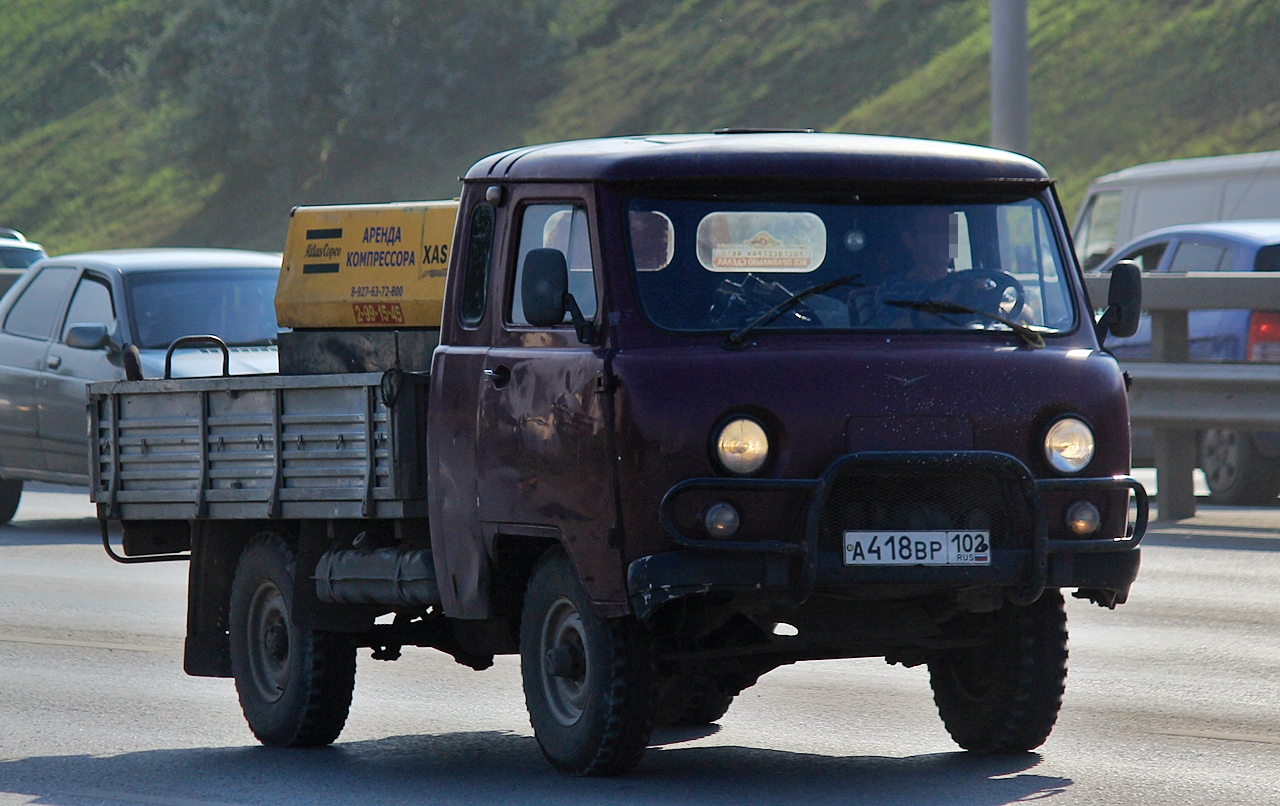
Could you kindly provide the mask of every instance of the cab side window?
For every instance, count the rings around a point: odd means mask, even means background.
[[[494,234],[495,218],[494,206],[482,201],[473,208],[470,222],[468,251],[464,273],[460,314],[463,323],[472,326],[478,324],[483,317],[486,306],[488,280]]]
[[[568,289],[578,304],[584,317],[590,321],[598,310],[587,212],[584,206],[569,204],[538,204],[525,207],[522,213],[518,259],[511,313],[511,323],[528,326],[521,297],[521,290],[525,258],[530,250],[542,248],[557,249],[565,255],[568,269]]]
[[[62,267],[43,268],[26,288],[5,318],[4,330],[11,334],[39,339],[49,338],[60,313],[60,307],[67,288],[75,274],[75,269]]]
[[[92,277],[84,277],[80,281],[74,294],[64,324],[61,340],[65,340],[68,331],[74,324],[104,324],[110,333],[115,330],[116,316],[110,289],[105,282]]]

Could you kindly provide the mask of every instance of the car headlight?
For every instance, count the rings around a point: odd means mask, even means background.
[[[762,425],[754,419],[744,417],[731,420],[721,428],[715,440],[717,455],[720,462],[727,472],[737,475],[749,475],[759,470],[767,461],[769,450],[768,438]]]
[[[1064,473],[1075,473],[1083,469],[1092,460],[1095,450],[1095,439],[1091,429],[1085,422],[1077,418],[1068,416],[1055,421],[1045,434],[1044,447],[1047,460],[1057,470]]]

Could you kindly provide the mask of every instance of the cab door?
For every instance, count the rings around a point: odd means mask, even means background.
[[[48,351],[40,393],[40,439],[48,471],[84,480],[88,475],[88,424],[86,410],[86,385],[93,381],[124,378],[118,354],[113,358],[106,347],[92,350],[73,348],[65,344],[66,333],[71,326],[79,324],[103,324],[114,340],[120,341],[119,311],[109,279],[96,273],[85,272],[77,283],[64,316],[60,317],[61,326]]]
[[[579,342],[568,313],[560,325],[548,328],[530,326],[524,314],[521,289],[525,256],[534,248],[554,248],[564,253],[569,271],[569,288],[586,320],[600,322],[603,297],[598,242],[592,230],[593,212],[586,187],[571,195],[565,187],[545,188],[524,187],[513,200],[513,230],[500,321],[484,362],[477,436],[477,488],[480,522],[486,534],[542,535],[560,540],[574,561],[589,596],[605,608],[625,606],[626,594],[615,538],[616,515],[610,446],[608,353],[604,348]]]
[[[496,307],[491,289],[496,285],[491,268],[501,260],[501,233],[505,232],[505,209],[490,204],[473,191],[465,192],[455,239],[455,259],[450,268],[449,293],[444,312],[441,344],[433,353],[428,428],[428,467],[430,498],[431,541],[444,612],[449,617],[478,619],[488,617],[488,601],[481,588],[487,578],[487,552],[478,517],[475,470],[478,409],[486,356],[491,343]]]

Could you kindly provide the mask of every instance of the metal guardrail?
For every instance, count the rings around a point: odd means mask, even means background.
[[[1280,364],[1189,362],[1187,311],[1209,309],[1280,310],[1280,273],[1223,273],[1143,274],[1143,303],[1152,320],[1152,362],[1124,362],[1123,367],[1131,376],[1130,417],[1132,425],[1155,428],[1155,457],[1160,518],[1169,519],[1191,517],[1196,513],[1192,476],[1197,463],[1196,432],[1212,427],[1280,431]],[[1091,273],[1084,275],[1089,295],[1095,307],[1105,305],[1109,276]]]

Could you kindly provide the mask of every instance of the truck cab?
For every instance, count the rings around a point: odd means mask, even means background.
[[[383,506],[374,470],[363,510],[290,509],[290,495],[255,517],[218,509],[214,497],[190,521],[194,624],[204,638],[188,645],[188,671],[235,675],[250,726],[269,744],[332,742],[350,703],[347,654],[365,645],[387,660],[404,645],[434,646],[479,669],[495,654],[520,653],[530,719],[543,752],[555,768],[577,776],[624,772],[640,758],[654,724],[706,724],[722,717],[736,695],[774,667],[810,659],[878,657],[907,666],[927,664],[943,723],[960,746],[979,752],[1025,752],[1047,739],[1061,703],[1067,657],[1063,588],[1110,609],[1124,602],[1137,573],[1148,499],[1130,472],[1126,381],[1103,339],[1135,327],[1141,296],[1119,271],[1105,318],[1096,325],[1051,180],[1034,160],[994,149],[901,138],[805,133],[718,133],[596,140],[526,147],[480,160],[463,179],[435,350],[397,348],[376,392],[370,387],[368,417],[395,432],[386,457],[419,438],[425,480],[413,505]],[[338,690],[324,730],[306,727],[300,715],[325,691]],[[340,659],[330,677],[290,672],[319,647]],[[272,701],[263,668],[293,693]],[[138,508],[114,516],[136,525],[156,516]],[[415,409],[385,391],[421,389]],[[374,617],[393,612],[395,625],[374,625]],[[281,604],[263,604],[269,582]],[[243,520],[221,528],[218,512]]]

